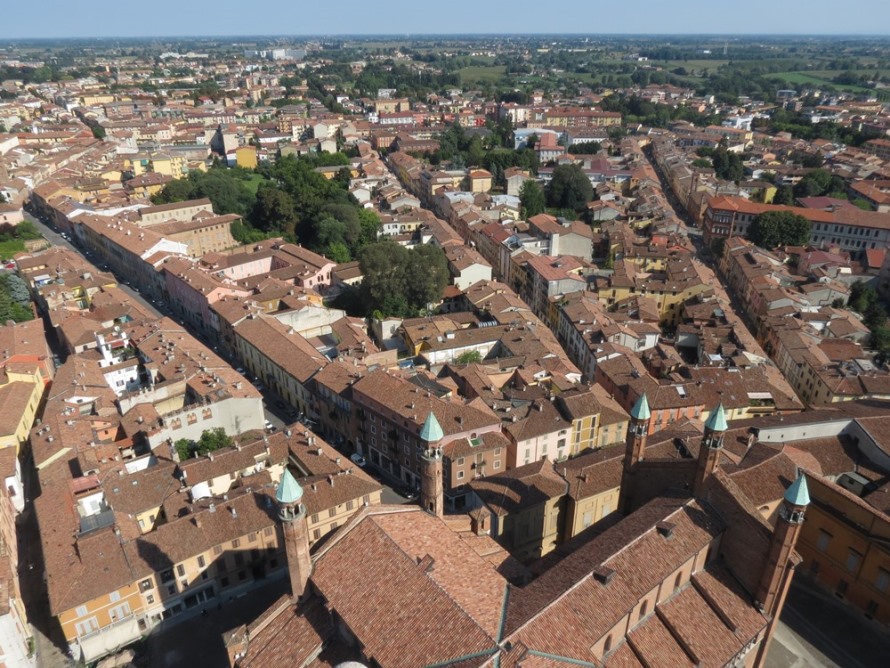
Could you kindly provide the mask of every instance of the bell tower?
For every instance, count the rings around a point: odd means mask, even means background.
[[[778,513],[778,517],[771,541],[769,553],[762,575],[755,600],[756,605],[767,615],[771,617],[780,608],[788,588],[792,571],[791,557],[804,519],[805,510],[810,501],[805,475],[801,472],[798,477],[786,491]]]
[[[422,508],[428,512],[439,517],[444,516],[444,488],[442,450],[440,444],[444,434],[440,424],[432,411],[428,415],[419,435],[424,450],[421,455],[421,479],[420,502]]]
[[[300,598],[304,593],[312,568],[308,536],[308,525],[305,506],[301,502],[303,490],[291,473],[285,468],[276,492],[279,509],[279,518],[282,522],[288,566],[293,598]]]
[[[696,473],[693,486],[693,494],[699,494],[705,481],[714,471],[718,466],[723,446],[724,435],[728,428],[722,401],[710,414],[706,422],[699,452]]]
[[[633,495],[634,476],[637,463],[644,459],[647,437],[651,419],[651,414],[646,394],[642,393],[637,400],[630,413],[630,420],[626,438],[626,447],[623,465],[619,502],[619,511],[626,515],[630,509],[630,500]]]

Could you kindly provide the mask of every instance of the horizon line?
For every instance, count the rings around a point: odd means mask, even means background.
[[[588,33],[532,32],[454,32],[430,33],[392,32],[388,33],[285,33],[230,34],[220,33],[196,34],[137,35],[30,36],[26,37],[0,37],[0,43],[10,43],[32,41],[119,40],[199,39],[292,38],[306,39],[311,38],[329,39],[334,38],[392,38],[406,40],[428,38],[457,37],[561,37],[565,38],[616,37],[727,37],[753,38],[760,37],[867,38],[890,39],[890,33],[854,33],[772,32],[741,33],[733,32],[614,32]]]

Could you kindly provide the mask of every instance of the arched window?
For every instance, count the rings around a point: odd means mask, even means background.
[[[606,639],[604,645],[604,654],[609,652],[611,650],[612,644],[612,638],[611,633]]]
[[[644,617],[647,613],[648,609],[648,601],[643,601],[643,602],[640,608],[640,618]]]

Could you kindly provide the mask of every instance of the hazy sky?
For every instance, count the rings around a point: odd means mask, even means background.
[[[730,3],[723,0],[621,0],[612,3],[595,0],[514,0],[507,2],[492,0],[452,0],[441,3],[415,0],[330,0],[323,2],[300,0],[151,0],[128,2],[120,0],[35,0],[28,5],[2,12],[0,39],[111,36],[283,35],[481,33],[603,33],[858,34],[887,34],[890,29],[890,2],[886,0],[829,1],[751,0]]]

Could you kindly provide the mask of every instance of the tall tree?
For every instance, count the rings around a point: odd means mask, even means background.
[[[519,195],[524,217],[528,218],[544,212],[546,207],[545,192],[538,182],[532,179],[528,179],[522,185]]]
[[[585,206],[593,197],[593,187],[587,176],[579,165],[575,164],[559,165],[554,169],[551,181],[547,189],[547,199],[549,206],[568,209],[579,210]]]
[[[804,245],[810,241],[811,227],[810,221],[803,217],[788,211],[768,211],[757,216],[752,223],[749,232],[749,238],[756,245],[770,250],[782,245]]]

